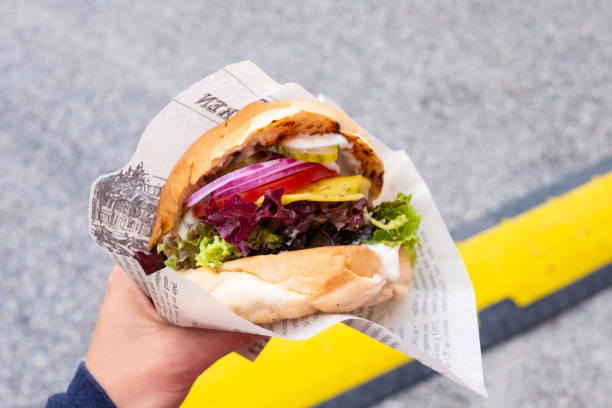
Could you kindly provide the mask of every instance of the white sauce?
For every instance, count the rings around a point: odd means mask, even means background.
[[[190,230],[192,225],[194,225],[197,221],[193,214],[192,209],[189,209],[184,215],[178,226],[176,230],[177,233],[183,240],[187,240],[187,235]]]
[[[332,146],[337,145],[341,148],[349,147],[349,143],[344,136],[338,133],[328,133],[324,134],[299,134],[283,140],[281,144],[285,147],[296,149],[309,149]]]
[[[382,264],[383,268],[383,276],[386,280],[391,281],[395,281],[399,280],[400,276],[400,265],[399,260],[398,247],[395,248],[389,247],[383,244],[377,244],[373,245],[364,245],[375,252],[378,256]]]

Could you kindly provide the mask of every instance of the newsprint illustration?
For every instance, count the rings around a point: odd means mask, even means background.
[[[99,245],[113,253],[130,256],[137,250],[145,250],[146,246],[154,225],[159,198],[165,179],[146,173],[141,162],[135,168],[129,167],[121,170],[117,173],[101,178],[95,186],[92,194],[91,213],[91,233]]]

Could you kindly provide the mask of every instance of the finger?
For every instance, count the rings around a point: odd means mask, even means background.
[[[138,286],[122,269],[119,265],[115,265],[110,273],[109,278],[107,284],[107,292],[112,292],[116,291],[123,292],[136,292],[134,291],[142,292]]]
[[[158,314],[151,300],[140,288],[136,282],[132,279],[117,265],[115,265],[109,276],[105,298],[105,303],[110,303],[115,306],[123,309],[124,312],[132,312],[142,316],[156,323],[165,325],[169,324],[163,317]]]
[[[186,345],[185,350],[190,350],[194,365],[203,369],[214,363],[215,361],[229,353],[237,350],[262,338],[263,336],[247,333],[241,333],[208,329],[186,328],[175,328],[184,332]]]

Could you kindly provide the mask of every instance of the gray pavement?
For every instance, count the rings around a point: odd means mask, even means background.
[[[428,407],[457,407],[461,406],[506,408],[525,407],[610,407],[608,390],[612,379],[612,367],[610,355],[612,342],[612,287],[603,292],[522,335],[505,342],[486,352],[483,357],[483,366],[489,399],[485,399],[465,389],[456,386],[444,377],[438,376],[402,391],[393,394],[380,403],[375,404],[373,408]]]
[[[297,81],[313,92],[324,92],[338,101],[357,121],[395,148],[406,148],[430,187],[451,229],[580,169],[612,155],[612,24],[612,3],[605,1],[458,1],[451,6],[444,2],[364,2],[342,1],[282,2],[219,1],[197,2],[19,2],[0,0],[0,256],[4,261],[0,283],[0,407],[41,406],[49,394],[64,389],[86,351],[111,262],[87,234],[87,204],[90,184],[97,175],[120,167],[128,160],[145,125],[176,93],[225,64],[250,58],[279,81]],[[612,383],[609,328],[612,292],[608,290],[555,319],[490,351],[485,357],[485,376],[493,398],[484,401],[440,377],[389,398],[382,406],[609,406],[604,385]]]

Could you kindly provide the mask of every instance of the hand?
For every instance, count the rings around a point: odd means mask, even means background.
[[[117,407],[177,407],[183,401],[197,377],[217,360],[228,353],[257,340],[259,336],[254,335],[195,328],[184,328],[173,326],[158,314],[150,300],[139,288],[119,267],[115,266],[110,275],[105,295],[85,363],[86,367],[107,393]]]

